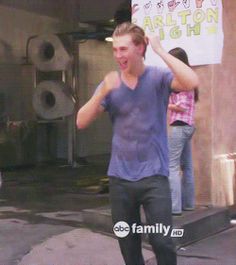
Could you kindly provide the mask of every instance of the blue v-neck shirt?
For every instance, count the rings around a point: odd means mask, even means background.
[[[171,91],[170,85],[174,75],[167,69],[150,66],[146,66],[143,74],[139,77],[137,85],[135,89],[131,89],[122,82],[119,88],[111,92],[102,103],[103,107],[108,111],[113,125],[112,149],[110,162],[108,170],[108,176],[116,177],[132,181],[136,181],[149,176],[158,175],[168,176],[169,172],[168,167],[167,123],[167,111],[169,95]]]

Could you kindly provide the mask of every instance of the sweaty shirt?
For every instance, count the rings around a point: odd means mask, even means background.
[[[132,181],[136,181],[149,176],[158,175],[168,176],[168,156],[167,133],[167,110],[169,95],[171,91],[170,86],[174,75],[167,69],[150,66],[146,66],[143,74],[139,77],[138,82],[134,90],[131,89],[122,82],[119,88],[107,95],[102,104],[106,111],[108,111],[113,125],[113,132],[111,157],[108,170],[108,176],[116,177]]]

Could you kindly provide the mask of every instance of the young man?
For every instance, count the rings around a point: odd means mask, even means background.
[[[158,37],[146,37],[144,32],[139,26],[126,22],[117,26],[113,34],[113,51],[114,57],[120,69],[120,72],[109,72],[92,97],[79,111],[77,115],[77,126],[80,130],[86,127],[101,113],[105,110],[109,112],[113,126],[112,153],[108,173],[110,180],[110,197],[113,222],[125,221],[130,227],[134,224],[140,224],[140,205],[144,208],[147,224],[152,225],[161,224],[170,227],[172,223],[171,210],[171,197],[168,179],[168,153],[166,123],[166,114],[169,95],[172,89],[177,91],[190,90],[198,86],[198,76],[186,65],[166,52],[161,45]],[[176,265],[176,254],[170,235],[165,236],[159,232],[148,235],[159,265]],[[141,234],[130,232],[126,238],[119,238],[120,247],[126,265],[144,265],[144,260],[141,251]],[[143,60],[148,42],[155,53],[161,57],[172,71],[154,67],[145,66]]]

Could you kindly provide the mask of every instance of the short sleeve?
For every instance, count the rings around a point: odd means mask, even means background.
[[[163,73],[162,84],[163,88],[166,89],[169,93],[170,94],[172,92],[174,92],[174,90],[172,90],[171,85],[172,81],[174,77],[172,72],[167,68],[165,69],[163,69]]]

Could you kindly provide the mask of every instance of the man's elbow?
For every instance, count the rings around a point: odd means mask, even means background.
[[[86,129],[89,125],[88,123],[82,121],[77,119],[76,124],[77,128],[80,130]]]
[[[77,129],[81,130],[86,128],[86,125],[80,122],[81,121],[76,121],[76,123]]]
[[[193,76],[189,77],[184,80],[181,81],[175,78],[172,83],[171,86],[171,88],[177,91],[182,92],[180,91],[185,91],[192,90],[199,87],[199,79],[197,75],[195,73]]]
[[[196,75],[192,80],[191,88],[189,89],[193,89],[192,90],[199,87],[199,83],[200,84],[198,76]]]
[[[190,90],[192,90],[199,87],[199,78],[197,74],[195,73],[194,72],[191,78],[191,82],[190,80],[188,88]]]
[[[199,82],[198,78],[194,78],[189,81],[185,83],[187,84],[184,85],[181,85],[179,91],[189,90],[193,90],[199,87]]]
[[[85,129],[88,125],[87,126],[86,121],[85,123],[81,117],[80,116],[78,112],[76,120],[76,125],[79,130]]]

